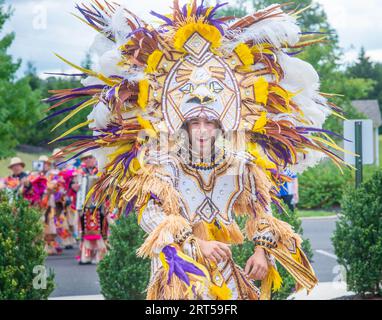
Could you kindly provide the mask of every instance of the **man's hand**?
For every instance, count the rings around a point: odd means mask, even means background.
[[[219,262],[227,260],[232,257],[231,256],[231,251],[228,245],[224,243],[216,241],[207,241],[199,239],[197,239],[200,249],[204,257],[210,260],[216,264]]]
[[[244,272],[250,279],[257,280],[264,280],[268,272],[268,263],[267,258],[266,258],[264,249],[260,247],[257,247],[254,254],[249,258],[246,264]]]

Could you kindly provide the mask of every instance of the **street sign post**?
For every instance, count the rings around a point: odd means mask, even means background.
[[[356,165],[356,169],[355,178],[356,188],[358,188],[362,182],[363,178],[363,162],[362,141],[362,121],[356,121],[355,124],[355,153],[359,156],[355,158]]]
[[[356,157],[352,154],[345,153],[344,159],[346,163],[350,164],[356,167],[355,182],[357,187],[362,183],[363,175],[363,164],[374,164],[374,152],[375,144],[374,146],[373,125],[372,120],[346,120],[344,123],[344,136],[345,140],[344,145],[344,149],[350,152],[359,155]]]

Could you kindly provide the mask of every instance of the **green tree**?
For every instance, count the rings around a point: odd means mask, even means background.
[[[136,251],[144,241],[144,233],[137,223],[135,214],[132,214],[128,217],[121,217],[116,224],[111,227],[111,235],[109,241],[109,251],[99,264],[97,270],[99,275],[102,293],[106,299],[131,300],[141,300],[145,298],[145,290],[149,280],[150,270],[150,262],[146,259],[141,259],[136,256]]]
[[[347,72],[348,75],[351,79],[356,78],[360,78],[369,79],[370,82],[373,82],[373,89],[367,92],[364,96],[364,98],[371,99],[377,99],[379,103],[381,111],[382,113],[382,63],[378,63],[371,61],[370,57],[368,57],[364,48],[361,48],[357,61],[349,66],[348,65]]]
[[[381,271],[382,261],[382,173],[380,170],[370,179],[362,184],[358,189],[348,188],[344,194],[342,202],[342,215],[337,223],[335,232],[332,240],[339,263],[345,267],[346,273],[346,281],[349,289],[359,294],[364,295],[368,293],[375,295],[382,295],[382,273]]]
[[[9,33],[0,40],[0,135],[0,158],[6,157],[12,155],[16,146],[24,139],[28,131],[41,116],[41,112],[38,92],[34,92],[30,86],[28,78],[24,78],[17,80],[15,75],[21,64],[20,59],[15,62],[7,52],[15,37],[15,33]],[[0,32],[6,22],[10,17],[12,13],[11,8],[4,6],[4,0],[0,0]]]
[[[30,208],[28,203],[22,199],[15,198],[11,202],[9,196],[2,192],[0,195],[0,300],[32,300],[47,299],[54,288],[53,273],[48,274],[44,268],[46,256],[44,247],[43,230],[43,225],[40,212],[34,208]]]
[[[51,130],[55,125],[67,115],[67,113],[62,114],[50,120],[35,123],[28,136],[25,143],[35,145],[45,145],[55,137],[56,137],[68,130],[77,124],[84,121],[89,113],[89,109],[81,111],[65,123],[52,133]],[[82,86],[80,81],[81,77],[50,76],[46,79],[39,79],[32,64],[29,64],[26,74],[32,86],[35,86],[41,99],[49,98],[52,90],[57,90],[77,88]],[[82,99],[77,99],[71,102],[66,103],[55,109],[48,110],[49,105],[41,102],[40,108],[43,110],[43,114],[39,120],[49,116],[58,111],[69,107],[77,103],[81,102]],[[91,55],[87,53],[81,65],[85,68],[90,69],[93,63],[92,62]],[[72,135],[84,135],[91,134],[91,131],[86,127],[74,131]],[[56,143],[51,145],[52,148],[60,145],[71,143],[67,142],[65,143]]]

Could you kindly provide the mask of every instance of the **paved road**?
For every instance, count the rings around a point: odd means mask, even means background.
[[[54,270],[55,276],[56,287],[54,291],[51,295],[51,297],[69,296],[92,295],[100,294],[100,287],[95,265],[79,265],[75,257],[78,252],[78,248],[70,250],[65,250],[61,256],[52,256],[48,257],[46,264],[48,268],[52,268]]]
[[[304,219],[302,222],[304,233],[303,237],[310,240],[313,252],[313,267],[320,282],[331,282],[339,273],[339,267],[335,256],[333,247],[330,239],[332,236],[335,229],[335,225],[336,219],[332,218],[324,218],[320,219]]]
[[[77,249],[66,250],[62,256],[54,257],[49,257],[47,261],[47,266],[53,269],[55,273],[56,288],[51,297],[70,296],[95,295],[100,294],[100,289],[99,282],[96,270],[96,266],[92,265],[79,265],[75,259],[77,253]],[[311,243],[314,254],[313,261],[313,266],[320,282],[328,282],[333,280],[337,273],[336,268],[337,263],[334,254],[333,248],[331,244],[330,238],[335,228],[335,219],[328,218],[322,219],[304,219],[302,223],[304,231],[304,238],[309,238]]]

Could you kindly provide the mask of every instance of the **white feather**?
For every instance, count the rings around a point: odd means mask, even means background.
[[[100,102],[93,108],[92,112],[88,115],[87,119],[89,120],[93,120],[93,122],[89,124],[89,128],[92,129],[96,128],[99,129],[103,129],[107,127],[107,126],[110,122],[111,117],[111,113],[107,106],[104,103]]]
[[[301,31],[296,22],[296,18],[285,13],[277,17],[271,17],[255,23],[240,33],[235,34],[234,41],[230,40],[223,43],[223,47],[227,50],[232,51],[241,43],[249,41],[253,41],[256,43],[268,42],[277,48],[281,48],[284,44],[295,45],[299,40]],[[276,4],[264,9],[266,10],[277,5]],[[283,12],[279,9],[274,12]]]
[[[99,171],[103,172],[105,168],[105,167],[109,162],[108,156],[115,152],[117,148],[116,147],[112,147],[106,148],[108,147],[101,147],[103,148],[96,149],[92,151],[93,156],[97,159],[97,164]]]
[[[294,57],[290,57],[284,53],[278,53],[278,59],[279,63],[284,73],[284,79],[279,83],[282,87],[294,93],[297,93],[293,100],[302,110],[305,118],[312,122],[312,125],[317,128],[322,128],[323,125],[326,119],[330,114],[330,110],[327,106],[326,99],[319,95],[318,91],[320,87],[319,77],[315,69],[308,63],[300,59]]]
[[[129,35],[132,31],[131,27],[128,25],[126,17],[126,12],[124,6],[119,6],[114,13],[108,20],[108,25],[106,29],[103,31],[108,32],[109,32],[113,34],[115,39],[118,46],[125,44],[128,40]]]

